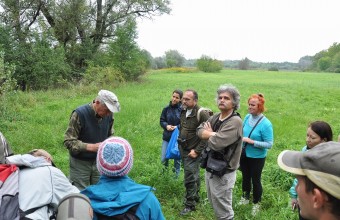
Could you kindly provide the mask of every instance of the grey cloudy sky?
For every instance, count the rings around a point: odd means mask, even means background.
[[[199,58],[202,54],[221,60],[239,60],[246,57],[253,61],[264,62],[296,62],[305,55],[312,55],[331,46],[335,42],[340,42],[340,0],[171,0],[172,14],[155,17],[151,20],[138,20],[138,37],[137,42],[141,48],[149,51],[153,57],[163,56],[165,51],[172,49],[177,50],[187,58]]]

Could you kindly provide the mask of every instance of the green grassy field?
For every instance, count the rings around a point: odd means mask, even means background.
[[[183,182],[183,172],[177,181],[171,172],[162,174],[162,167],[160,163],[160,155],[162,130],[159,124],[159,118],[162,108],[168,104],[172,91],[177,88],[184,90],[188,88],[196,89],[199,96],[199,104],[212,109],[216,112],[215,98],[216,90],[220,84],[230,83],[236,86],[241,94],[241,104],[240,115],[245,116],[247,112],[247,99],[251,94],[260,92],[265,95],[267,110],[265,114],[272,122],[274,129],[274,147],[269,151],[263,174],[262,181],[264,188],[261,211],[254,219],[298,219],[297,214],[290,210],[288,193],[293,177],[279,169],[276,160],[278,154],[285,149],[292,149],[299,150],[304,146],[306,129],[309,122],[316,120],[325,120],[332,126],[335,140],[340,131],[340,119],[338,115],[340,107],[340,74],[254,71],[225,70],[220,73],[173,73],[165,71],[152,72],[143,77],[140,82],[126,83],[114,88],[110,87],[103,87],[114,92],[118,97],[121,104],[121,112],[115,115],[115,134],[128,139],[135,151],[134,166],[129,176],[138,182],[156,187],[155,193],[161,202],[166,219],[214,219],[213,211],[206,199],[203,172],[201,169],[202,186],[201,191],[202,202],[197,206],[197,211],[188,216],[182,217],[178,215],[183,206],[184,189]],[[6,137],[16,153],[24,153],[33,148],[45,148],[52,154],[58,167],[68,174],[68,153],[63,144],[63,137],[71,111],[79,105],[90,102],[101,88],[79,86],[73,88],[56,90],[24,93],[19,92],[1,97],[0,114],[0,130]],[[239,207],[236,204],[240,198],[241,190],[241,173],[238,171],[234,192],[234,203],[235,219],[253,219],[251,215],[251,205]]]

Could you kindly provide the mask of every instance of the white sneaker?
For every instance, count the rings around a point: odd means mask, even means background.
[[[257,204],[254,204],[252,208],[252,216],[256,216],[257,214],[260,210],[260,206],[257,202]]]
[[[241,197],[240,202],[239,200],[238,205],[245,205],[249,204],[249,199],[247,199],[243,197]]]

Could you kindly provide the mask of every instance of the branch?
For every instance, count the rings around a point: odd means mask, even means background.
[[[40,10],[42,5],[41,1],[40,1],[37,9],[33,17],[32,21],[28,24],[28,28],[34,23],[39,15]]]

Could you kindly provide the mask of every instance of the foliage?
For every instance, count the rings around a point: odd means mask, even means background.
[[[171,68],[165,68],[160,70],[161,72],[168,73],[193,73],[197,70],[193,68],[183,67],[173,67]]]
[[[153,68],[151,69],[155,69],[155,67],[156,65],[152,56],[151,53],[144,49],[142,51],[141,49],[141,54],[145,59],[146,68],[148,69]]]
[[[208,73],[196,72],[192,74],[176,72],[171,74],[169,68],[168,71],[153,71],[149,74],[143,75],[141,82],[130,82],[119,84],[99,86],[79,84],[74,87],[63,89],[40,91],[8,93],[1,97],[0,114],[0,131],[4,134],[16,153],[24,153],[34,148],[45,148],[53,155],[56,165],[68,176],[68,152],[63,145],[63,137],[71,112],[78,106],[89,102],[95,98],[99,89],[103,88],[113,91],[118,97],[122,107],[121,112],[115,114],[115,135],[125,137],[131,144],[134,151],[134,163],[133,168],[129,176],[137,182],[153,186],[157,197],[160,201],[166,219],[193,219],[202,220],[215,218],[212,208],[207,200],[204,179],[204,171],[201,169],[201,200],[196,211],[184,217],[178,214],[183,207],[184,190],[182,169],[179,179],[175,179],[171,169],[163,173],[160,158],[162,130],[159,124],[159,118],[161,111],[169,102],[171,93],[176,87],[181,89],[194,88],[199,93],[199,105],[211,108],[214,112],[218,112],[215,99],[215,92],[219,85],[227,82],[237,86],[241,94],[241,107],[239,111],[243,119],[247,112],[247,98],[256,91],[265,94],[267,110],[264,115],[272,122],[274,130],[274,146],[268,152],[262,177],[263,193],[260,212],[256,218],[251,217],[251,205],[241,206],[237,205],[241,195],[241,173],[237,170],[237,179],[233,193],[233,206],[235,213],[235,220],[252,219],[268,220],[273,219],[285,219],[298,220],[298,214],[290,210],[288,190],[294,177],[278,168],[277,157],[281,151],[287,149],[300,151],[305,144],[306,129],[310,122],[316,120],[323,120],[328,122],[332,127],[335,137],[340,129],[340,118],[336,117],[340,108],[339,96],[340,92],[340,74],[326,73],[321,74],[308,72],[273,72],[254,70],[243,71],[237,70],[223,70],[219,73]]]
[[[44,35],[32,34],[30,37],[29,42],[19,42],[15,40],[11,31],[4,27],[2,35],[4,37],[0,39],[0,42],[3,46],[5,62],[15,66],[16,67],[13,73],[13,77],[18,83],[22,90],[35,89],[44,89],[49,88],[52,86],[61,86],[65,84],[68,79],[70,79],[71,70],[70,66],[66,63],[64,51],[62,47],[54,46],[49,34]]]
[[[136,26],[136,22],[132,19],[123,26],[119,26],[116,31],[117,38],[109,46],[109,52],[111,59],[112,63],[123,75],[126,80],[135,80],[141,75],[145,73],[150,64],[149,58],[146,53],[140,50],[135,41],[136,36],[137,38]]]
[[[167,67],[165,59],[165,57],[155,57],[154,59],[155,67],[152,69],[161,69]]]
[[[327,56],[328,57],[321,57],[318,61],[318,67],[321,71],[325,71],[330,68],[332,60],[331,58]]]
[[[113,67],[107,66],[102,67],[98,66],[96,66],[92,63],[91,63],[88,68],[87,68],[83,78],[82,82],[86,84],[90,84],[95,85],[100,87],[111,86],[115,87],[119,85],[120,83],[125,81],[123,74],[118,70]]]
[[[241,60],[240,59],[238,66],[240,70],[248,70],[250,67],[250,62],[251,62],[247,57],[245,58]]]
[[[45,1],[41,0],[23,1],[16,1],[0,0],[0,6],[2,10],[0,18],[0,22],[3,26],[0,32],[2,36],[5,29],[6,37],[0,39],[0,44],[6,45],[5,52],[5,61],[16,66],[15,76],[23,91],[28,86],[35,89],[43,88],[47,81],[52,80],[54,84],[59,84],[69,77],[78,78],[82,75],[86,68],[86,64],[96,56],[97,52],[105,48],[105,45],[113,40],[117,37],[116,30],[125,25],[129,25],[131,19],[134,20],[139,17],[148,18],[170,12],[169,4],[170,0],[156,0],[146,1],[132,0],[116,1],[112,0],[104,1],[100,0],[92,1],[79,0],[69,1],[59,1],[55,0]],[[48,69],[44,75],[41,70],[51,65],[50,60],[46,62],[38,60],[39,66],[42,62],[44,67],[33,66],[39,57],[35,58],[37,50],[42,50],[49,55],[57,55],[58,69],[53,73]],[[47,47],[43,49],[39,43],[42,39],[49,45],[49,52]],[[128,78],[132,79],[136,78],[135,73],[129,73]],[[149,63],[139,63],[142,67],[150,65]],[[54,48],[63,48],[59,50],[52,51]],[[44,80],[38,80],[40,76],[43,76]],[[63,61],[66,65],[61,64],[61,58]],[[64,53],[62,58],[61,50]],[[68,70],[67,78],[65,75]]]
[[[313,62],[312,66],[314,70],[324,71],[331,72],[340,72],[340,45],[339,43],[333,43],[327,50],[323,50],[315,54],[313,58]]]
[[[298,65],[299,69],[303,70],[304,71],[312,68],[313,58],[312,56],[303,56],[305,57],[301,57],[299,60]]]
[[[13,77],[13,73],[15,69],[16,68],[12,65],[9,65],[4,62],[4,58],[3,57],[4,54],[1,50],[0,52],[0,95],[1,95],[14,90],[16,87],[17,82],[16,81]]]
[[[279,71],[279,69],[275,66],[271,66],[273,67],[268,68],[268,71]]]
[[[197,68],[202,71],[205,72],[218,72],[223,69],[222,62],[215,59],[210,58],[209,56],[203,55],[202,54],[201,58],[196,61]]]
[[[340,51],[334,55],[332,59],[331,68],[331,72],[333,72],[340,73]]]
[[[165,52],[165,58],[166,66],[169,67],[181,67],[184,63],[185,59],[183,55],[181,54],[176,50],[169,50]]]

